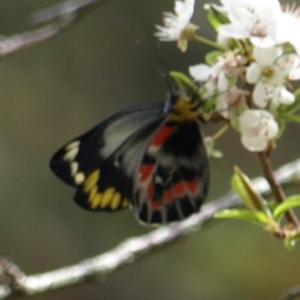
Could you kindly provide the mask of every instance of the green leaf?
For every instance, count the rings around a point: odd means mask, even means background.
[[[299,231],[297,232],[291,236],[286,237],[284,241],[284,244],[287,250],[295,250],[295,249],[299,243],[300,241],[300,233]]]
[[[183,73],[175,71],[171,71],[169,74],[176,82],[182,89],[186,89],[188,86],[189,90],[191,88],[196,90],[197,86],[193,80],[189,77]]]
[[[296,247],[300,240],[300,233],[299,231],[297,232],[291,236],[290,236],[286,238],[285,237],[284,244],[287,250],[295,250]]]
[[[290,122],[300,123],[300,115],[295,115],[291,113],[281,113],[279,117],[280,120],[282,120]]]
[[[265,206],[262,197],[255,191],[249,178],[237,167],[234,168],[235,172],[232,177],[231,184],[233,189],[241,198],[244,202],[246,206],[252,210],[257,211],[266,211],[267,208]]]
[[[233,76],[231,77],[227,77],[229,86],[231,87],[236,85],[237,81],[237,77]]]
[[[219,28],[221,24],[218,21],[212,13],[208,13],[207,16],[208,21],[212,26],[215,30],[217,32],[219,32]]]
[[[282,120],[280,120],[278,124],[279,124],[279,131],[276,137],[276,140],[280,139],[280,138],[284,132],[286,128],[286,122]]]
[[[240,128],[240,121],[239,114],[234,110],[232,110],[231,113],[231,117],[230,122],[231,128],[232,128],[239,132]]]
[[[211,157],[218,158],[222,158],[223,157],[223,153],[219,150],[213,149],[211,153]]]
[[[228,17],[224,14],[220,12],[213,7],[213,5],[208,5],[204,8],[207,10],[207,18],[209,22],[218,33],[220,25],[229,23],[230,21]]]
[[[269,221],[268,217],[264,212],[252,211],[244,209],[236,209],[232,210],[225,210],[218,212],[215,214],[215,218],[224,219],[237,219],[246,221],[254,223],[261,225],[268,225]]]
[[[284,245],[287,250],[292,251],[296,249],[297,245],[297,241],[294,239],[289,238],[285,238],[284,241]]]
[[[280,204],[274,209],[273,214],[274,217],[277,221],[284,214],[289,210],[295,208],[300,207],[300,195],[294,195],[287,198],[286,201]]]
[[[212,65],[216,63],[218,59],[218,57],[223,57],[224,55],[225,54],[221,51],[212,51],[208,53],[205,56],[205,61],[208,65]]]

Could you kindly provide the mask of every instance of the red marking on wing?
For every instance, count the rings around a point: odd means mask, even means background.
[[[164,191],[164,198],[167,203],[172,203],[174,198],[173,193],[171,189]]]
[[[158,132],[154,138],[151,145],[157,147],[163,144],[173,132],[174,132],[175,128],[174,126],[163,126]]]
[[[140,180],[142,182],[148,179],[149,177],[153,172],[154,168],[154,164],[142,164],[139,171],[140,175],[141,175]]]
[[[162,208],[161,207],[163,206],[163,199],[160,198],[154,199],[154,193],[155,185],[153,181],[151,181],[148,187],[147,192],[148,200],[153,210],[157,210]]]
[[[151,201],[154,195],[154,186],[155,188],[153,181],[151,182],[150,183],[147,190],[147,195],[149,200]]]
[[[177,195],[180,196],[184,196],[185,192],[185,183],[184,181],[180,181],[176,183],[174,187],[174,189]]]
[[[200,183],[201,182],[197,179],[199,178],[195,178],[191,181],[187,181],[186,184],[190,192],[194,195],[197,193]]]
[[[160,209],[163,205],[163,203],[162,199],[153,199],[151,202],[152,209],[156,210]]]

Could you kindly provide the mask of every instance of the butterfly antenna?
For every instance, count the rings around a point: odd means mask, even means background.
[[[166,71],[163,58],[162,58],[160,46],[159,45],[157,41],[156,44],[156,48],[158,49],[159,57],[159,62],[158,62],[151,56],[149,52],[144,46],[141,41],[137,40],[136,43],[136,44],[144,54],[150,61],[153,67],[155,67],[156,70],[169,89],[172,93],[176,91],[176,89],[173,84],[168,73]]]

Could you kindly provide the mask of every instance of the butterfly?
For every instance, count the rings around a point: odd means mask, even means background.
[[[209,170],[208,159],[201,131],[202,120],[198,101],[179,92],[171,92],[167,102],[139,106],[122,111],[110,117],[86,133],[63,146],[52,158],[50,166],[56,175],[66,183],[76,188],[75,201],[78,205],[87,210],[113,212],[128,208],[132,209],[138,220],[145,224],[165,224],[182,220],[199,211],[201,205],[207,196],[209,184]]]

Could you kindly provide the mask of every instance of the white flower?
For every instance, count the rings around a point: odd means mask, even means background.
[[[294,102],[295,96],[287,90],[285,86],[287,79],[293,80],[298,79],[300,58],[295,54],[283,54],[278,59],[278,51],[276,47],[264,48],[254,47],[253,54],[256,61],[249,66],[246,72],[246,81],[251,84],[256,83],[253,94],[253,101],[258,107],[263,108],[272,100],[288,105]]]
[[[225,92],[228,88],[228,80],[223,68],[225,64],[225,58],[219,57],[218,61],[211,67],[205,64],[196,65],[189,67],[189,72],[192,77],[197,81],[206,82],[205,86],[206,90],[205,96],[209,97],[209,96],[213,95],[216,91],[219,92]]]
[[[267,146],[269,141],[276,137],[278,130],[278,125],[271,114],[265,110],[252,109],[244,112],[240,117],[240,131],[242,135],[241,140],[244,147],[250,151],[256,152],[265,150]]]
[[[228,119],[230,115],[229,109],[233,108],[238,109],[243,101],[245,97],[250,92],[243,90],[239,89],[235,86],[229,87],[229,82],[227,76],[237,76],[240,69],[244,62],[243,58],[238,56],[236,57],[231,53],[226,53],[225,57],[219,57],[217,62],[211,67],[205,64],[196,65],[189,67],[189,72],[192,77],[197,81],[201,82],[205,82],[202,88],[202,96],[208,98],[214,95],[218,95],[216,98],[216,111],[222,115],[223,117]]]
[[[220,34],[237,39],[244,39],[249,38],[253,44],[262,47],[270,47],[276,44],[284,42],[278,40],[278,30],[279,22],[283,13],[278,0],[221,0],[221,2],[224,6],[224,10],[226,11],[231,23],[220,26]]]
[[[230,39],[229,37],[221,33],[219,33],[217,34],[217,38],[216,40],[217,44],[223,47],[224,49],[229,47]]]
[[[219,94],[216,99],[216,112],[219,112],[224,118],[229,119],[230,115],[230,110],[233,109],[239,110],[245,103],[245,96],[249,95],[249,92],[245,90],[240,89],[235,86],[233,86],[229,88],[228,92],[222,93]]]
[[[229,85],[229,78],[237,77],[245,64],[247,63],[247,59],[240,55],[236,55],[232,52],[228,51],[222,56],[218,56],[217,61],[214,65],[210,66],[203,64],[196,65],[189,67],[189,72],[192,77],[197,81],[202,82],[206,82],[203,87],[205,97],[209,97],[214,94],[218,93],[222,93],[228,91]]]
[[[169,12],[165,12],[163,20],[165,26],[156,25],[158,32],[155,33],[155,35],[159,40],[164,41],[178,41],[178,45],[180,48],[180,42],[182,42],[182,34],[183,32],[189,24],[194,11],[195,0],[185,0],[183,1],[175,1],[175,7],[174,9],[176,14]],[[194,26],[194,30],[198,27]],[[184,48],[180,50],[185,50]]]
[[[197,81],[202,82],[204,82],[208,80],[212,74],[212,67],[209,66],[205,64],[197,64],[199,65],[190,66],[189,68],[189,72],[192,77]]]
[[[286,6],[284,10],[283,16],[281,20],[280,26],[280,30],[279,34],[286,37],[287,41],[293,45],[295,50],[299,56],[300,54],[300,40],[299,36],[300,28],[300,8],[293,5],[291,6]]]

